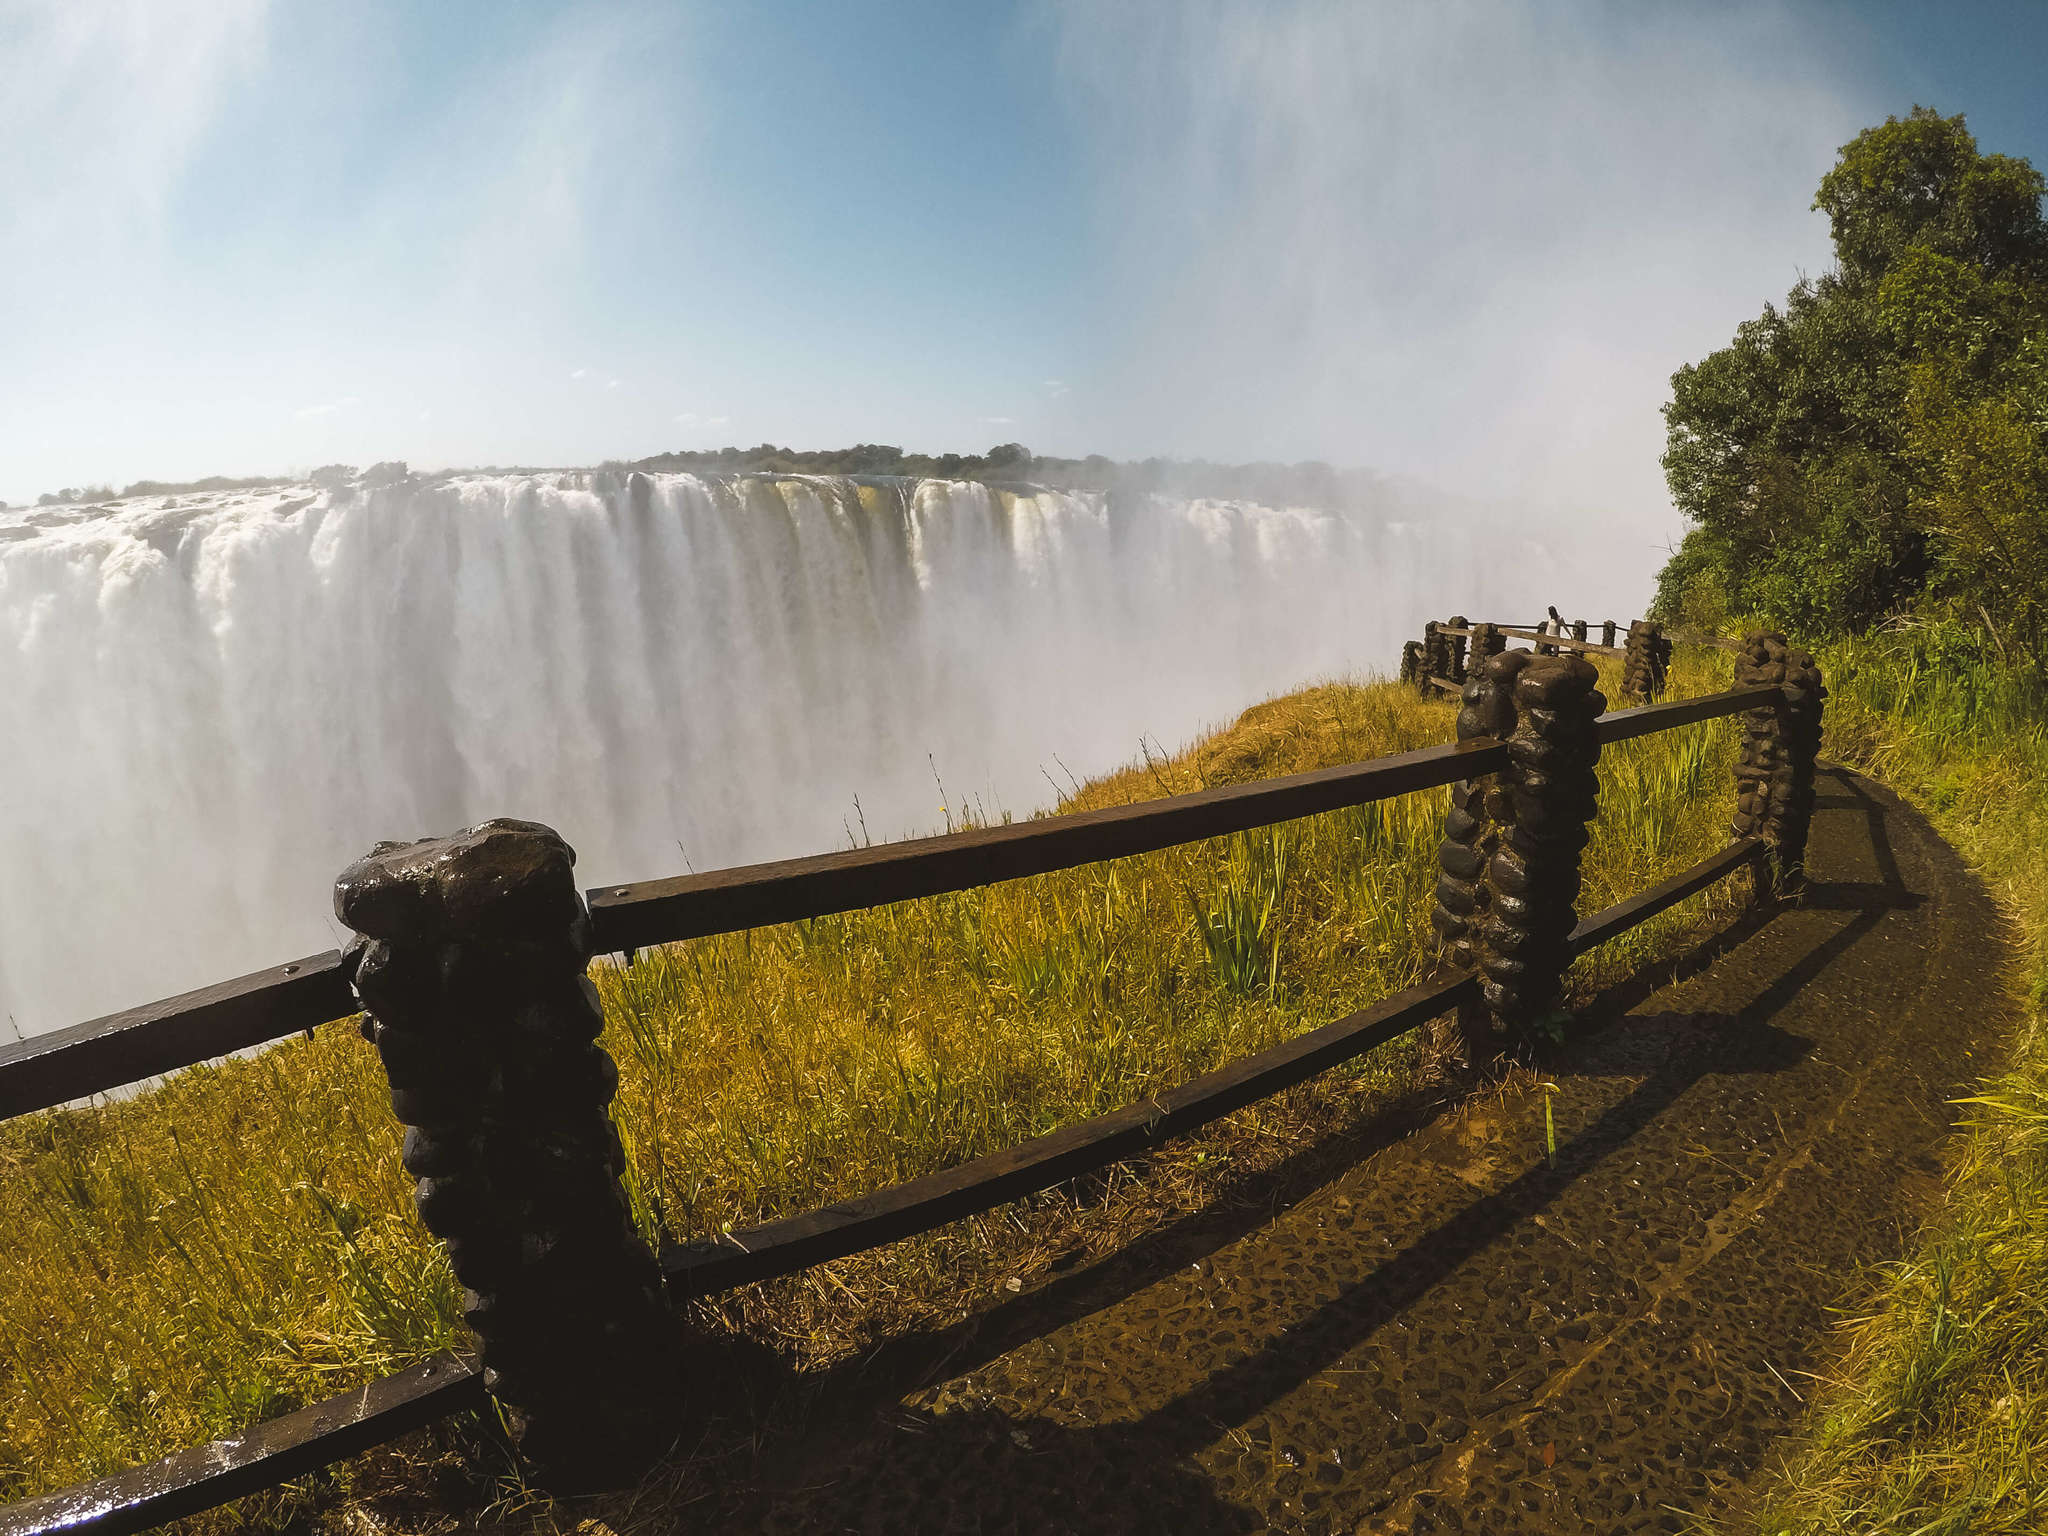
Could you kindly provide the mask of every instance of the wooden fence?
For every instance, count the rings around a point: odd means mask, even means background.
[[[496,1396],[541,1475],[569,1488],[627,1480],[667,1446],[680,1419],[677,1301],[780,1275],[904,1238],[1132,1157],[1448,1014],[1457,1016],[1475,1070],[1524,1047],[1571,958],[1747,867],[1764,895],[1800,878],[1823,691],[1810,658],[1768,635],[1742,642],[1730,691],[1607,712],[1582,653],[1631,655],[1605,637],[1458,621],[1430,627],[1425,687],[1453,683],[1461,698],[1456,742],[1370,761],[1115,808],[577,894],[567,848],[548,828],[504,821],[366,857],[337,883],[337,912],[360,935],[355,944],[0,1049],[0,1116],[45,1110],[364,1011],[391,1080],[423,1221],[447,1242],[482,1357],[446,1355],[245,1432],[94,1483],[0,1508],[0,1534],[136,1531],[271,1486]],[[590,957],[977,887],[1153,850],[1451,785],[1434,916],[1450,964],[1438,978],[1125,1109],[925,1177],[783,1220],[650,1254],[632,1231],[619,1182],[622,1154],[605,1110],[617,1077],[595,1038],[602,1021],[584,972]],[[1731,840],[1721,852],[1616,906],[1577,921],[1573,901],[1600,746],[1738,713],[1745,727]],[[1635,657],[1669,655],[1654,627],[1629,626]]]

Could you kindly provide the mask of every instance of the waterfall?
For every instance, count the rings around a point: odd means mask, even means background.
[[[573,842],[586,886],[941,830],[948,817],[1023,815],[1054,800],[1051,780],[1100,772],[1315,676],[1388,667],[1425,615],[1453,600],[1479,612],[1491,598],[1457,528],[1376,513],[934,481],[591,472],[396,478],[0,512],[0,1008],[28,1035],[338,944],[328,893],[337,871],[377,840],[437,834],[497,814],[549,822]]]

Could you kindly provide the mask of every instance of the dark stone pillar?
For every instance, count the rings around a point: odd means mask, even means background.
[[[1593,666],[1580,657],[1511,652],[1488,661],[1467,686],[1459,722],[1460,739],[1487,736],[1508,741],[1511,766],[1499,776],[1455,785],[1439,856],[1440,876],[1433,922],[1457,965],[1480,972],[1485,1005],[1460,1017],[1469,1061],[1482,1070],[1510,1053],[1526,1054],[1536,1038],[1538,1024],[1555,1008],[1562,977],[1572,958],[1567,938],[1575,924],[1581,855],[1596,807],[1598,743],[1593,724],[1605,707]]]
[[[1732,828],[1735,837],[1762,836],[1770,846],[1773,874],[1771,894],[1794,895],[1804,882],[1804,856],[1814,802],[1814,776],[1826,690],[1811,654],[1788,647],[1782,634],[1749,635],[1736,657],[1736,686],[1773,686],[1782,690],[1777,702],[1743,713],[1744,739],[1736,770],[1738,805]]]
[[[1630,624],[1626,641],[1622,685],[1623,697],[1635,703],[1650,703],[1664,690],[1667,667],[1671,652],[1670,642],[1663,637],[1660,626],[1653,621],[1639,620]]]
[[[1426,622],[1423,643],[1423,658],[1424,676],[1418,684],[1423,697],[1430,697],[1434,691],[1429,681],[1430,677],[1448,677],[1448,653],[1447,638],[1441,634],[1439,622],[1433,620]]]
[[[1422,642],[1412,640],[1404,643],[1398,679],[1401,683],[1427,690],[1421,681],[1425,670]]]
[[[1480,954],[1479,929],[1487,917],[1491,894],[1484,872],[1500,846],[1502,829],[1512,821],[1511,791],[1500,774],[1454,783],[1439,851],[1440,876],[1431,920],[1453,963],[1467,972],[1478,968]],[[1514,685],[1517,674],[1536,659],[1532,652],[1518,651],[1476,656],[1469,669],[1457,723],[1458,740],[1511,740],[1516,727]],[[1503,1052],[1490,1010],[1482,1004],[1461,1009],[1458,1021],[1467,1065],[1477,1071],[1491,1071]],[[1490,627],[1482,626],[1480,645],[1493,638]]]
[[[1524,1051],[1535,1041],[1536,1025],[1556,1008],[1562,977],[1572,958],[1568,937],[1577,922],[1575,902],[1580,888],[1580,860],[1596,810],[1598,743],[1594,723],[1606,707],[1594,666],[1577,655],[1535,660],[1516,675],[1513,691],[1518,723],[1509,744],[1511,767],[1502,778],[1510,808],[1500,846],[1486,867],[1487,915],[1478,928],[1478,965],[1496,1029],[1510,1047]]]
[[[625,1157],[607,1108],[618,1084],[614,1062],[595,1041],[603,1023],[596,993],[585,972],[591,953],[591,925],[573,878],[573,852],[555,832],[537,824],[497,819],[447,838],[383,845],[345,871],[336,885],[335,912],[357,934],[355,986],[389,1078],[421,1219],[444,1243],[465,1292],[465,1316],[481,1341],[486,1387],[508,1410],[522,1448],[549,1486],[570,1492],[629,1482],[668,1449],[678,1422],[680,1337],[653,1257],[634,1229],[619,1178]]]
[[[1466,680],[1468,660],[1468,636],[1464,634],[1450,634],[1445,637],[1448,642],[1448,654],[1449,670],[1444,675],[1451,681],[1462,685]],[[1457,630],[1466,630],[1470,627],[1468,619],[1463,616],[1453,616],[1449,622],[1449,628]]]
[[[1582,618],[1572,622],[1571,627],[1572,637],[1579,642],[1586,642],[1588,632],[1588,622]]]
[[[1617,625],[1616,621],[1609,620],[1603,622],[1601,644],[1608,647],[1613,647],[1616,641]]]

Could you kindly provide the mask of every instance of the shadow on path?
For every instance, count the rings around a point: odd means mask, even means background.
[[[869,1359],[795,1384],[765,1373],[751,1385],[779,1429],[704,1528],[903,1531],[1663,1530],[1739,1499],[1773,1436],[1799,1414],[1798,1374],[1819,1363],[1834,1305],[1874,1262],[1896,1253],[1915,1218],[1912,1188],[1934,1171],[1968,1050],[2002,1025],[2002,929],[1984,891],[1917,815],[1853,774],[1826,772],[1803,900],[1768,921],[1747,915],[1671,964],[1619,985],[1585,1010],[1588,1029],[1552,1062],[1556,1155],[1547,1152],[1540,1091],[1477,1100],[1447,1114],[1423,1096],[1297,1154],[1215,1206],[956,1327],[897,1339]]]

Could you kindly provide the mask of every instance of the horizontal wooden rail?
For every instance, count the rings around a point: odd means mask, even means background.
[[[1078,814],[594,891],[589,898],[599,951],[615,952],[966,889],[1167,847],[1399,795],[1497,771],[1505,765],[1505,746],[1481,739],[1437,746],[1375,760]],[[300,1032],[358,1010],[341,954],[328,952],[0,1047],[0,1119],[50,1108]],[[1756,687],[1607,713],[1596,726],[1605,744],[1738,712],[1776,698],[1776,689]]]
[[[786,1274],[912,1236],[1122,1161],[1361,1054],[1477,998],[1477,978],[1463,976],[1420,986],[1120,1111],[1086,1121],[932,1175],[702,1243],[666,1245],[662,1258],[673,1295],[680,1300]],[[1760,842],[1747,838],[1577,925],[1569,940],[1580,953],[1627,931],[1755,860]]]
[[[372,1384],[256,1426],[240,1435],[196,1446],[133,1469],[50,1494],[0,1506],[0,1536],[48,1536],[89,1532],[96,1536],[127,1536],[277,1485],[373,1447],[449,1414],[485,1406],[487,1400],[479,1368],[464,1356],[440,1355]]]
[[[1501,635],[1624,658],[1627,653],[1625,646],[1612,646],[1543,633],[1534,625],[1491,623],[1486,627]],[[1743,649],[1743,641],[1721,637],[1682,632],[1665,631],[1663,638],[1684,645],[1718,649],[1733,652]],[[1439,623],[1435,629],[1438,634],[1471,638],[1478,625],[1460,627]]]
[[[163,1000],[0,1047],[0,1120],[49,1108],[274,1040],[358,1011],[342,955],[332,950]]]
[[[1626,647],[1605,645],[1597,642],[1578,640],[1569,635],[1554,635],[1521,628],[1499,627],[1496,632],[1505,636],[1527,640],[1567,650],[1600,654],[1616,657],[1626,657]]]
[[[1479,997],[1475,977],[1423,985],[1119,1111],[1055,1131],[948,1170],[726,1236],[717,1242],[667,1246],[662,1257],[673,1296],[702,1295],[785,1274],[912,1236],[1122,1161],[1344,1062]]]
[[[1503,745],[1481,738],[1340,767],[1073,815],[591,891],[589,900],[599,951],[616,951],[822,916],[896,901],[956,891],[1230,833],[1491,773],[1505,765]],[[1772,688],[1752,688],[1608,713],[1598,723],[1602,742],[1618,741],[1741,711],[1776,695]]]
[[[1607,745],[1690,724],[1730,715],[1776,701],[1782,694],[1776,686],[1756,686],[1685,699],[1673,700],[1605,713],[1595,723],[1600,743]]]
[[[619,952],[680,940],[829,915],[904,900],[952,892],[1165,848],[1404,794],[1495,772],[1506,765],[1505,747],[1488,739],[1440,745],[1363,762],[1104,809],[807,857],[593,890],[588,896],[599,952]]]
[[[1578,923],[1567,940],[1576,955],[1614,938],[1709,887],[1745,865],[1753,864],[1765,846],[1760,838],[1743,838],[1687,869]]]

